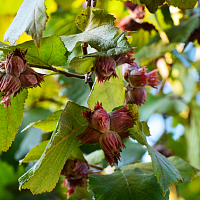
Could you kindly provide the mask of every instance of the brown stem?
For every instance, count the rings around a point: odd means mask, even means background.
[[[29,64],[31,68],[32,67],[43,69],[50,70],[58,73],[63,75],[67,77],[72,77],[81,79],[85,79],[85,75],[81,75],[68,72],[60,70],[52,66],[41,66],[37,65]]]
[[[92,164],[88,164],[89,166],[100,170],[101,170],[105,169],[97,165]]]
[[[91,1],[93,0],[86,0],[86,8],[91,7]]]
[[[161,85],[160,89],[159,90],[160,95],[162,92],[163,94],[163,89],[167,80],[168,79],[163,79]]]
[[[87,50],[88,44],[86,43],[82,43],[81,46],[83,55],[86,55],[87,54]]]
[[[90,72],[88,73],[86,73],[85,76],[85,83],[89,85],[91,91],[93,85],[93,81],[91,77],[92,73]]]

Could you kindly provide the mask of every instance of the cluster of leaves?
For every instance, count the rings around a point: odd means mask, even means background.
[[[181,0],[173,1],[158,1],[132,0],[132,2],[146,7],[144,21],[154,26],[158,33],[151,35],[143,31],[144,42],[140,43],[136,38],[137,34],[141,34],[141,29],[136,33],[124,32],[117,35],[118,29],[115,25],[113,15],[108,14],[103,10],[88,8],[83,10],[76,18],[76,24],[78,28],[74,28],[74,32],[66,27],[63,35],[59,36],[55,35],[41,38],[48,18],[44,0],[38,1],[24,0],[15,18],[3,37],[10,45],[0,42],[0,49],[4,54],[1,59],[5,59],[5,55],[15,49],[27,50],[26,56],[30,65],[34,67],[49,70],[59,69],[61,73],[75,72],[81,74],[87,73],[91,70],[96,59],[100,57],[110,57],[131,51],[133,47],[138,47],[135,57],[138,63],[148,64],[149,68],[155,68],[155,63],[164,55],[165,61],[168,65],[174,64],[173,69],[180,71],[189,59],[186,55],[177,51],[176,47],[181,43],[186,43],[191,40],[190,36],[199,28],[199,14],[191,13],[189,18],[184,20],[177,26],[171,24],[172,19],[170,13],[164,14],[165,7],[158,9],[164,3],[184,9],[193,8],[197,1],[182,2]],[[122,158],[116,171],[109,175],[89,175],[88,189],[92,191],[95,199],[169,199],[169,187],[186,179],[190,179],[197,173],[200,166],[200,160],[194,159],[194,155],[199,158],[199,151],[198,106],[194,99],[195,93],[193,89],[196,83],[193,79],[192,70],[184,69],[183,76],[179,82],[184,83],[185,79],[191,82],[190,86],[184,85],[185,92],[178,98],[173,94],[155,96],[149,93],[147,97],[147,104],[140,109],[140,121],[138,116],[137,123],[129,130],[131,139],[137,140],[138,144],[134,143],[129,140],[124,141],[127,147],[122,153]],[[116,71],[119,79],[113,78],[103,83],[94,82],[91,92],[82,80],[77,80],[59,77],[59,82],[68,87],[73,85],[64,92],[74,102],[68,101],[64,109],[56,111],[43,120],[36,122],[31,122],[23,131],[35,126],[44,132],[50,132],[50,139],[42,142],[33,148],[19,163],[25,163],[34,162],[33,166],[26,172],[19,178],[20,189],[29,188],[33,194],[39,194],[45,192],[51,192],[55,187],[58,181],[65,162],[69,159],[77,159],[86,160],[91,164],[104,166],[105,158],[103,153],[97,146],[92,150],[84,151],[87,147],[81,145],[76,136],[82,133],[88,125],[81,112],[87,109],[84,105],[87,97],[87,104],[92,109],[97,101],[103,102],[103,106],[108,113],[124,104],[124,84],[120,66]],[[189,106],[191,115],[186,127],[186,133],[188,148],[188,160],[195,168],[180,158],[175,156],[168,159],[161,154],[148,144],[146,137],[151,136],[146,121],[152,113],[157,112],[167,115],[173,115],[175,120],[181,121],[179,114]],[[27,89],[22,92],[12,99],[11,106],[7,109],[0,105],[1,117],[1,136],[0,151],[7,151],[13,142],[19,126],[22,122],[24,109],[24,103],[27,96]],[[144,154],[145,150],[142,146],[143,144],[151,157],[152,163],[134,163]],[[83,56],[76,52],[82,42],[89,44],[91,52]],[[13,45],[24,31],[34,39],[17,45]],[[63,13],[58,12],[51,16],[49,24],[61,16],[68,16],[69,12],[63,11]],[[139,111],[137,105],[130,105],[133,114],[139,116]],[[172,62],[168,64],[166,56],[166,52],[170,52]],[[169,75],[164,74],[161,68],[160,73],[165,83]],[[127,40],[126,34],[132,34],[133,39]],[[186,101],[187,105],[181,104],[180,99]],[[71,11],[70,16],[75,18],[75,14]],[[131,155],[133,150],[137,151],[136,155]],[[165,23],[160,23],[160,19],[165,19]],[[153,12],[157,10],[156,14],[152,14],[147,11]],[[81,93],[85,93],[84,97],[80,98]],[[91,154],[83,156],[83,152]],[[176,153],[174,154],[184,158],[184,157]],[[0,164],[5,168],[4,163]],[[78,94],[73,97],[73,93]]]

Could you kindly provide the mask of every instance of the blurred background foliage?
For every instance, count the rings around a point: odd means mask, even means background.
[[[129,41],[133,47],[137,47],[135,51],[135,59],[141,67],[146,65],[149,70],[159,69],[160,78],[162,81],[158,89],[147,88],[147,103],[140,108],[140,119],[148,122],[152,136],[148,137],[148,142],[155,148],[165,156],[176,155],[191,163],[195,167],[200,169],[200,93],[199,89],[200,85],[199,79],[200,67],[200,6],[196,5],[195,9],[189,10],[183,10],[165,5],[160,8],[153,14],[146,9],[139,7],[131,8],[119,1],[99,0],[96,7],[105,10],[116,17],[116,24],[119,28],[119,33],[125,30],[136,31],[129,37]],[[90,92],[88,85],[84,84],[84,80],[69,78],[62,76],[49,74],[46,78],[41,88],[30,89],[27,101],[26,99],[24,118],[21,126],[15,140],[9,150],[0,154],[0,200],[23,200],[27,199],[34,200],[43,200],[66,199],[65,188],[62,187],[62,179],[57,185],[56,189],[49,193],[33,196],[30,191],[26,190],[18,191],[18,178],[28,169],[35,163],[24,164],[19,166],[19,160],[23,158],[29,151],[32,148],[41,142],[50,138],[51,133],[43,133],[41,129],[32,127],[21,133],[22,129],[32,122],[44,119],[53,112],[64,108],[67,100],[71,100],[81,105],[87,106],[87,98]],[[49,19],[43,34],[44,37],[52,35],[68,35],[75,34],[80,32],[75,23],[76,15],[79,14],[84,6],[84,0],[46,0],[45,2]],[[197,177],[191,181],[188,181],[171,188],[170,200],[195,200],[200,199],[200,178]],[[6,1],[0,0],[0,41],[3,41],[3,36],[14,18],[23,0],[13,1],[15,0]],[[148,162],[149,158],[144,148],[128,139],[125,143],[127,147],[122,153],[122,158],[119,164],[120,167],[124,165],[136,162]],[[80,188],[69,199],[91,199],[93,195],[84,188]],[[81,148],[83,152],[88,154],[100,148],[99,146],[93,146],[83,145]],[[22,43],[32,38],[24,33],[16,43]],[[81,55],[81,50],[78,46],[70,56],[69,62],[72,57]],[[66,67],[69,71],[73,71],[70,67]],[[102,159],[102,164],[105,165],[105,160]]]

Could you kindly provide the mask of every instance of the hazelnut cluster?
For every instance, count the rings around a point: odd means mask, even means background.
[[[65,177],[63,185],[64,186],[68,188],[67,192],[69,195],[69,196],[75,193],[76,186],[77,187],[84,187],[84,179],[88,179],[88,174],[98,174],[98,172],[96,173],[89,170],[89,166],[88,165],[85,161],[78,159],[68,159],[65,164],[61,172],[61,175],[64,175]]]
[[[146,91],[145,86],[150,86],[154,88],[156,88],[159,84],[158,73],[157,75],[158,70],[157,69],[152,71],[148,73],[146,71],[146,67],[140,68],[135,61],[132,65],[125,63],[122,67],[122,72],[124,79],[128,84],[126,88],[125,100],[125,104],[133,104],[133,103],[138,105],[141,106],[141,104],[145,104],[146,100]]]
[[[15,96],[24,88],[30,88],[34,87],[39,86],[42,81],[44,81],[43,76],[45,75],[36,72],[31,68],[30,68],[28,62],[27,64],[27,59],[25,59],[26,51],[21,51],[17,49],[11,53],[7,53],[6,61],[0,61],[0,92],[3,92],[1,100],[1,103],[5,105],[4,106],[8,108],[9,104],[10,106],[11,100],[10,95],[14,95]]]
[[[129,136],[129,132],[127,129],[132,127],[135,123],[135,119],[131,112],[132,111],[128,109],[128,105],[118,110],[108,113],[104,108],[103,110],[102,103],[97,102],[93,110],[82,112],[83,117],[88,121],[88,125],[83,133],[77,136],[79,140],[82,140],[81,144],[95,144],[100,143],[101,148],[104,152],[107,163],[111,165],[118,164],[118,160],[120,160],[120,153],[125,146],[121,140]]]
[[[132,51],[129,52],[125,54],[120,54],[115,56],[107,57],[101,57],[97,58],[92,69],[93,70],[95,71],[97,78],[98,82],[102,83],[101,82],[109,80],[112,75],[115,79],[115,77],[117,78],[118,77],[115,71],[116,67],[125,63],[127,63],[132,64],[134,60],[132,57]]]

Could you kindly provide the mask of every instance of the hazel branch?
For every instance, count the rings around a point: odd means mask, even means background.
[[[101,167],[97,165],[92,164],[88,164],[90,167],[95,168],[102,171],[104,168]]]
[[[67,77],[71,77],[81,79],[85,79],[85,75],[81,75],[68,72],[60,70],[52,66],[46,66],[34,65],[30,64],[30,67],[33,67],[43,69],[50,70],[63,75]]]

